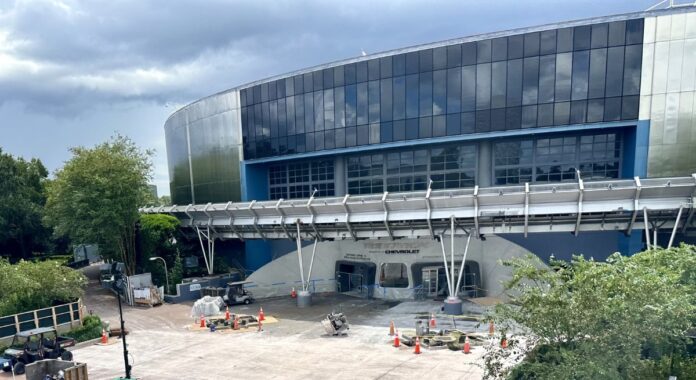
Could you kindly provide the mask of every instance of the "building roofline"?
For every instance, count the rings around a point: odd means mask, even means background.
[[[428,49],[476,41],[534,32],[580,26],[606,22],[620,21],[673,14],[685,13],[696,11],[696,5],[683,5],[677,7],[627,13],[548,23],[536,26],[515,28],[496,32],[483,33],[435,42],[415,45],[388,50],[363,56],[349,58],[316,65],[276,75],[239,85],[204,97],[190,103],[173,112],[165,121],[165,125],[173,115],[188,108],[193,105],[210,98],[245,89],[261,84],[320,70],[384,57]]]

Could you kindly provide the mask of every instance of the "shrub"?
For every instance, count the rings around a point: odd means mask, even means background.
[[[83,325],[80,327],[71,330],[64,335],[72,338],[79,342],[95,339],[100,337],[102,333],[102,325],[100,317],[95,315],[86,316],[83,320]]]

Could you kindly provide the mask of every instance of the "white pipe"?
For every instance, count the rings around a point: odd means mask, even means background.
[[[653,228],[653,238],[652,245],[653,249],[655,249],[659,248],[657,236],[657,231],[658,229],[656,225]]]
[[[297,235],[296,240],[298,257],[300,273],[301,277],[301,281],[303,289],[302,290],[304,291],[305,284],[303,267],[302,250],[300,235],[300,228],[299,223],[296,223],[297,229]]]
[[[671,248],[673,243],[677,228],[682,214],[683,206],[680,206],[676,220],[674,225],[673,228],[668,245],[667,249]]]
[[[313,265],[313,263],[317,247],[318,241],[319,240],[315,240],[311,258],[309,270],[307,278],[307,285],[306,289],[303,290],[308,291],[310,282],[311,282],[311,276]]]
[[[442,249],[443,260],[445,268],[445,272],[448,285],[448,288],[450,292],[450,296],[452,293],[452,284],[451,284],[449,272],[444,244],[443,239],[443,235],[440,235],[441,251]]]
[[[455,272],[454,251],[454,215],[450,216],[451,222],[451,269],[450,267],[451,273],[451,278],[453,285],[455,280],[455,275],[454,270]],[[452,288],[450,292],[450,296],[454,296],[456,292],[456,288]]]
[[[198,236],[199,240],[202,251],[202,254],[207,268],[209,273],[210,273],[210,269],[208,262],[207,254],[204,246],[202,240],[200,229],[196,225],[196,229]]]
[[[649,229],[647,210],[646,208],[643,208],[644,223],[644,227],[646,239],[646,250],[650,250],[651,248],[650,236]]]
[[[455,288],[455,298],[458,294],[458,293],[462,277],[464,277],[464,267],[469,246],[471,238],[471,234],[470,234],[467,239],[467,243],[466,244],[464,253],[457,281]]]

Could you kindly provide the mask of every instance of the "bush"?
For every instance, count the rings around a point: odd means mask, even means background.
[[[33,262],[21,261],[13,265],[6,260],[0,258],[0,315],[9,315],[42,308],[46,308],[61,303],[72,302],[82,296],[84,287],[87,282],[86,277],[80,272],[58,264],[54,261]]]
[[[510,338],[510,351],[491,346],[484,357],[487,379],[657,379],[677,375],[680,380],[696,378],[693,371],[696,358],[691,348],[693,341],[685,336],[696,323],[696,246],[683,245],[677,248],[650,250],[628,257],[615,254],[609,257],[606,262],[597,262],[577,256],[570,262],[551,260],[549,267],[542,265],[537,257],[515,259],[505,263],[513,269],[512,280],[506,284],[511,303],[497,306],[493,318],[502,331],[511,330],[525,339]]]
[[[74,339],[78,342],[82,342],[94,339],[101,337],[102,331],[102,323],[100,317],[95,315],[86,316],[83,320],[83,325],[80,327],[71,330],[63,335],[70,337]]]

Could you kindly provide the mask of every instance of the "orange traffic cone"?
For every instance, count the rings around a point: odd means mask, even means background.
[[[259,322],[264,321],[265,319],[264,313],[262,307],[260,307],[260,309],[258,317]]]
[[[389,334],[390,336],[394,336],[395,331],[394,322],[392,321],[390,321]]]
[[[103,328],[102,333],[101,340],[101,344],[107,344],[108,342],[108,338],[105,330]]]
[[[394,340],[393,346],[398,348],[399,346],[400,348],[400,341],[398,333],[398,330],[396,330]]]
[[[436,326],[436,322],[434,313],[431,313],[430,326],[430,328],[435,328]]]
[[[205,318],[203,314],[201,314],[200,322],[200,326],[201,328],[205,328],[206,326],[205,322]]]
[[[295,298],[297,297],[297,293],[294,287],[293,286],[291,293],[291,298]]]
[[[495,331],[494,322],[491,320],[489,323],[489,336],[493,336]]]
[[[508,343],[506,338],[504,336],[501,341],[501,346],[504,350],[505,349],[508,347]]]
[[[470,349],[471,349],[470,345],[470,341],[468,336],[466,336],[465,341],[463,348],[463,353],[466,354],[470,354]]]
[[[239,319],[237,315],[236,314],[234,320],[233,325],[233,329],[235,330],[239,330]]]
[[[416,337],[416,341],[415,345],[414,354],[421,354],[421,352],[420,341],[418,337]]]
[[[230,320],[230,316],[229,307],[226,308],[225,316],[225,320],[228,321]]]

